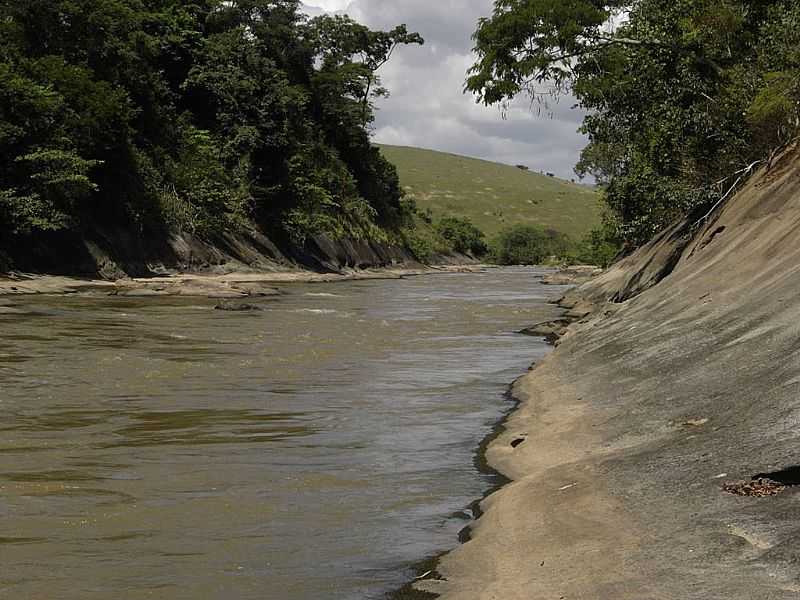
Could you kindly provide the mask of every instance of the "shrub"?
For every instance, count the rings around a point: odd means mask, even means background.
[[[436,231],[447,243],[451,247],[453,251],[464,254],[469,254],[476,257],[485,255],[488,251],[483,232],[474,225],[467,218],[443,217],[436,225]]]
[[[608,235],[606,229],[597,229],[592,231],[588,234],[578,243],[574,252],[570,257],[570,262],[574,264],[582,264],[595,265],[604,268],[608,267],[620,253],[622,246],[619,242]]]
[[[404,244],[411,252],[418,261],[425,264],[429,263],[435,254],[435,250],[433,242],[415,229],[409,229],[404,231],[402,235]]]
[[[767,73],[764,77],[765,84],[748,109],[745,117],[757,141],[769,147],[779,146],[789,141],[797,132],[798,118],[799,114],[800,82],[796,74],[790,71]]]
[[[101,161],[87,160],[70,150],[50,149],[38,149],[33,152],[16,158],[15,163],[19,164],[19,171],[27,176],[27,189],[21,193],[14,189],[0,189],[0,218],[3,225],[11,225],[12,233],[29,233],[37,230],[41,231],[65,229],[72,225],[73,215],[80,211],[80,204],[99,188],[89,177],[89,171]]]
[[[515,225],[504,230],[492,241],[491,256],[493,261],[502,265],[534,265],[549,262],[554,258],[559,260],[567,255],[570,248],[570,240],[566,235],[551,229],[545,229],[532,225]]]

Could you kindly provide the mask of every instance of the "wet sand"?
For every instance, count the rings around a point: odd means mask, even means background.
[[[510,479],[509,483],[483,501],[481,509],[482,516],[472,528],[469,542],[441,559],[432,578],[417,584],[417,589],[446,598],[466,598],[522,600],[557,598],[617,597],[624,591],[641,591],[642,575],[625,568],[624,556],[638,543],[640,535],[627,519],[618,502],[605,492],[598,463],[615,450],[599,444],[585,403],[576,396],[575,390],[561,372],[557,361],[548,356],[529,374],[519,379],[512,388],[513,396],[520,401],[518,408],[503,425],[504,431],[486,448],[487,463]],[[603,590],[603,596],[591,595],[598,588]]]

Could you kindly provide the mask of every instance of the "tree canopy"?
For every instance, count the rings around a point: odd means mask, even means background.
[[[630,247],[643,242],[675,218],[712,206],[756,161],[765,160],[772,151],[796,137],[800,120],[800,7],[795,0],[611,0],[496,0],[493,14],[480,22],[474,37],[477,60],[468,75],[466,88],[487,104],[507,102],[523,93],[545,102],[549,96],[571,92],[587,114],[582,127],[590,141],[576,169],[580,175],[592,175],[605,186],[605,197],[618,234]]]
[[[231,228],[257,227],[300,242],[311,233],[368,237],[399,226],[405,217],[396,171],[369,142],[369,125],[373,118],[372,100],[386,94],[376,74],[398,45],[424,43],[421,37],[401,26],[387,32],[373,31],[345,17],[309,18],[299,11],[299,0],[25,0],[0,1],[0,234],[5,240],[57,230],[83,230],[102,224],[138,231],[185,230],[209,238]]]

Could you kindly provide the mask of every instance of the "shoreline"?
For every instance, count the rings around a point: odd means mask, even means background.
[[[491,466],[486,457],[486,450],[497,438],[505,432],[508,419],[519,408],[520,400],[513,395],[514,382],[508,385],[504,397],[511,405],[498,420],[480,442],[473,457],[473,462],[479,473],[490,476],[495,480],[489,489],[485,491],[482,497],[473,501],[463,509],[463,513],[472,513],[469,521],[458,533],[458,544],[466,544],[471,538],[471,532],[474,525],[480,518],[483,512],[481,505],[487,498],[511,482],[509,478]],[[440,561],[453,550],[449,550],[421,560],[412,567],[416,577],[405,584],[400,588],[388,593],[387,600],[435,600],[440,597],[439,594],[418,589],[416,586],[430,580],[437,580],[442,577],[438,572]]]
[[[800,588],[797,570],[800,513],[796,423],[800,422],[798,315],[800,200],[797,157],[793,149],[753,176],[742,189],[705,222],[680,221],[590,281],[568,292],[559,302],[573,320],[555,350],[515,384],[514,395],[522,401],[502,432],[486,449],[488,463],[513,481],[482,501],[483,516],[474,523],[471,540],[439,558],[436,578],[416,582],[414,588],[445,600],[617,599],[621,600],[693,598],[796,598]],[[775,493],[746,493],[766,481]]]
[[[473,463],[479,473],[491,476],[494,481],[484,494],[464,508],[464,513],[471,513],[471,519],[458,533],[458,545],[454,548],[423,559],[413,566],[415,577],[400,588],[391,592],[386,596],[387,600],[435,600],[443,597],[442,592],[428,586],[436,586],[437,582],[446,581],[439,569],[446,558],[472,540],[474,530],[485,513],[484,503],[507,486],[514,483],[514,479],[493,464],[489,456],[490,450],[499,439],[509,433],[509,424],[526,400],[518,391],[517,386],[535,373],[538,366],[543,363],[555,352],[558,340],[570,325],[561,328],[559,335],[533,332],[528,328],[514,333],[542,338],[544,342],[553,348],[541,361],[532,363],[527,372],[521,375],[507,386],[504,396],[506,401],[510,404],[488,433],[480,440],[473,458]],[[574,273],[564,268],[546,277],[544,285],[577,285],[586,281],[586,272]],[[558,306],[563,313],[551,322],[538,324],[545,325],[577,322],[577,316],[569,314],[571,307],[561,303],[563,296],[553,296],[548,302]],[[521,438],[514,438],[513,442]]]
[[[462,530],[457,547],[436,557],[435,566],[427,577],[413,581],[407,586],[414,594],[389,597],[393,600],[480,599],[528,600],[541,597],[574,598],[557,590],[554,584],[564,579],[584,581],[578,588],[586,590],[595,585],[615,585],[621,577],[616,565],[636,541],[637,535],[627,523],[617,504],[597,481],[601,477],[597,462],[612,453],[612,449],[602,447],[588,420],[590,406],[573,392],[560,373],[558,347],[553,350],[510,385],[508,395],[514,404],[479,446],[476,462],[503,480],[475,503],[475,519]],[[570,314],[571,305],[558,302],[571,326],[580,319]],[[589,564],[575,559],[592,545],[593,561]],[[548,340],[551,345],[558,346],[557,340]],[[529,528],[536,528],[536,535],[532,536]],[[598,538],[603,540],[602,548],[598,547]],[[510,559],[515,565],[510,567],[506,564]],[[520,577],[527,578],[522,586]]]
[[[273,286],[294,283],[332,283],[345,281],[399,279],[407,277],[447,273],[469,273],[480,272],[493,266],[480,264],[465,264],[419,267],[391,267],[324,273],[303,270],[230,272],[222,274],[210,273],[178,273],[154,277],[107,280],[55,275],[23,273],[0,274],[0,298],[41,294],[56,295],[105,295],[129,297],[151,297],[168,296],[205,297],[213,299],[241,299],[279,295],[280,291]]]

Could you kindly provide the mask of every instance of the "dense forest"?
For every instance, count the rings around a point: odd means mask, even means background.
[[[302,245],[307,235],[385,240],[401,230],[412,209],[404,205],[396,171],[369,142],[373,99],[386,94],[376,73],[399,44],[422,44],[423,38],[401,26],[389,32],[372,31],[344,16],[307,18],[296,0],[7,0],[0,2],[0,264],[4,249],[64,235],[107,230],[154,238],[176,230],[210,239],[225,232],[258,229],[280,242]]]
[[[796,139],[800,122],[800,3],[794,0],[496,0],[493,14],[481,21],[474,36],[477,58],[465,84],[483,103],[502,104],[526,95],[545,105],[570,92],[587,113],[582,128],[590,141],[576,170],[593,176],[604,186],[608,215],[603,237],[633,248],[679,217],[699,219],[727,197],[778,149]]]
[[[373,31],[343,16],[306,17],[298,0],[4,0],[0,2],[0,270],[8,263],[8,250],[47,245],[65,236],[128,235],[149,241],[180,232],[212,241],[229,232],[264,232],[281,246],[303,247],[309,235],[403,243],[423,259],[445,250],[486,251],[481,235],[467,222],[426,223],[404,197],[396,171],[369,141],[374,99],[387,95],[377,74],[399,45],[424,43],[403,25],[391,31]],[[524,94],[545,105],[569,93],[587,113],[582,129],[590,138],[576,171],[601,183],[608,211],[605,226],[578,246],[579,259],[607,262],[619,246],[636,247],[678,217],[699,218],[727,197],[778,149],[794,140],[800,126],[800,5],[794,0],[495,0],[493,13],[481,21],[474,36],[476,59],[465,86],[485,104],[505,104]],[[505,238],[522,239],[518,230]]]

